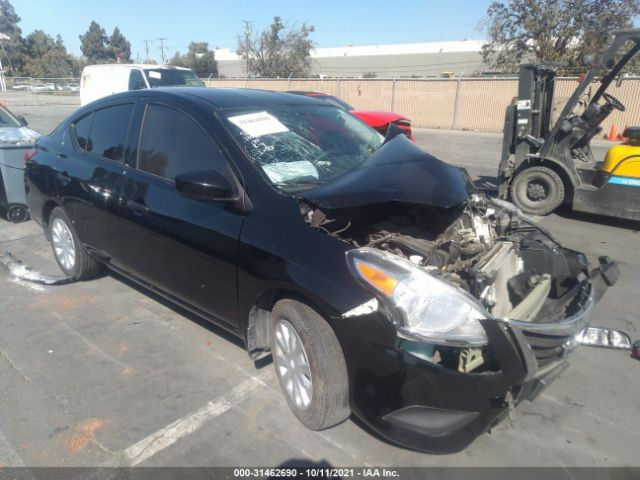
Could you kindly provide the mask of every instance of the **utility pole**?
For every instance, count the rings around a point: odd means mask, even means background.
[[[241,20],[244,24],[244,30],[242,44],[242,48],[243,50],[242,55],[244,62],[245,73],[246,73],[248,77],[249,72],[249,53],[251,50],[251,43],[253,34],[252,31],[252,22],[247,20]],[[246,78],[245,80],[245,88],[246,86]]]
[[[160,40],[160,45],[159,50],[160,48],[161,54],[162,64],[165,64],[165,58],[164,41],[166,41],[166,37],[158,37],[159,42]]]
[[[144,39],[142,42],[145,46],[145,53],[146,51],[145,58],[145,62],[149,60],[149,51],[150,49],[149,44],[153,42],[152,41],[148,39]]]

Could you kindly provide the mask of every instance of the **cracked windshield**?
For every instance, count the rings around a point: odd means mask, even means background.
[[[279,105],[250,111],[234,112],[226,116],[235,136],[253,163],[258,168],[271,184],[283,191],[291,193],[308,189],[330,181],[364,163],[381,145],[384,139],[380,134],[365,125],[347,112],[328,106],[305,105],[289,106]]]

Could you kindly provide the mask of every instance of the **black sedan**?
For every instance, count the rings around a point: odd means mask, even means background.
[[[407,447],[434,453],[460,450],[499,421],[521,400],[535,398],[567,365],[566,358],[576,345],[575,336],[588,325],[590,310],[603,285],[599,269],[589,272],[585,256],[562,247],[507,203],[491,200],[474,191],[464,172],[425,153],[395,128],[384,137],[341,109],[298,95],[250,90],[182,88],[129,92],[102,99],[76,111],[27,155],[26,180],[28,203],[34,219],[43,226],[61,270],[78,280],[90,279],[105,266],[240,336],[254,360],[271,353],[283,393],[296,417],[310,429],[326,429],[354,414],[383,437]]]

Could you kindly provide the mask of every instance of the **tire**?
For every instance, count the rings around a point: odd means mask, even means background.
[[[30,217],[29,211],[27,207],[23,205],[15,205],[15,204],[8,207],[6,215],[7,220],[13,223],[17,223],[26,222]]]
[[[71,222],[63,209],[59,207],[55,207],[52,211],[49,217],[48,224],[53,254],[59,267],[67,276],[72,277],[77,280],[87,280],[95,277],[101,272],[101,265],[94,259],[90,257],[80,242]],[[71,245],[73,250],[73,258],[69,255],[63,254],[68,245]],[[64,249],[60,243],[55,243],[59,240],[64,243]]]
[[[350,414],[348,403],[348,377],[344,356],[338,340],[329,324],[316,312],[306,305],[295,300],[285,299],[277,302],[272,311],[271,318],[271,350],[277,377],[284,395],[292,411],[302,424],[312,430],[323,430],[339,424],[348,418]],[[285,362],[288,357],[283,348],[287,349],[287,342],[283,335],[284,328],[292,329],[295,333],[294,342],[298,342],[302,349],[292,358],[304,358],[308,365],[302,382],[298,383],[298,395],[290,393],[292,384],[297,383],[290,377],[286,377],[288,369]],[[302,393],[303,382],[312,393],[305,397]],[[306,370],[298,365],[297,372]],[[304,405],[307,398],[309,405]]]
[[[551,169],[546,167],[530,167],[517,174],[511,185],[511,196],[513,203],[525,213],[543,216],[551,213],[563,203],[565,195],[565,187],[563,182],[559,175]]]

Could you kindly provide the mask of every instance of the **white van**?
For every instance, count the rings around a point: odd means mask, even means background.
[[[120,92],[150,88],[174,86],[189,86],[204,87],[204,83],[199,79],[193,71],[187,68],[164,65],[132,64],[101,64],[86,66],[82,73],[80,88],[81,106],[103,97]]]

